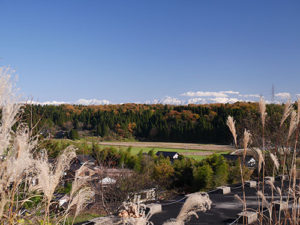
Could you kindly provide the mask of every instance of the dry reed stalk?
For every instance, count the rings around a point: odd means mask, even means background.
[[[2,117],[1,115],[0,130],[0,157],[1,155],[0,165],[0,221],[5,216],[9,223],[15,223],[15,211],[18,210],[18,199],[19,186],[23,181],[24,176],[31,171],[33,161],[31,153],[32,148],[37,144],[30,140],[28,136],[26,126],[22,124],[18,125],[16,130],[12,129],[19,120],[18,116],[21,112],[22,105],[17,103],[17,98],[15,95],[15,90],[11,80],[10,74],[12,71],[8,68],[0,68],[0,106]]]
[[[297,114],[295,110],[292,110],[291,115],[289,130],[287,140],[289,140],[292,135],[297,127],[298,125],[298,118]]]
[[[282,118],[280,123],[280,127],[282,127],[282,126],[285,121],[289,116],[291,113],[293,109],[291,103],[291,102],[292,101],[288,100],[285,105],[284,108],[284,110]]]
[[[245,189],[245,185],[243,173],[243,166],[245,162],[246,152],[247,152],[248,144],[249,144],[251,135],[249,131],[245,129],[244,131],[243,144],[244,147],[243,160],[239,162],[241,178],[242,184],[243,200],[244,204],[243,202],[243,211],[247,210],[246,209],[246,204]]]
[[[274,165],[274,166],[276,169],[277,171],[279,168],[279,162],[277,157],[275,157],[277,156],[272,153],[270,153],[270,157]],[[273,175],[274,177],[274,174]]]
[[[280,127],[281,128],[284,122],[288,117],[290,114],[291,116],[291,117],[288,135],[287,134],[286,146],[286,150],[284,151],[284,155],[282,172],[281,189],[282,190],[284,186],[284,182],[285,166],[287,158],[287,153],[290,151],[288,150],[289,144],[289,140],[292,134],[297,127],[298,126],[297,121],[298,123],[298,118],[297,114],[293,109],[290,101],[288,101],[285,105],[284,112],[281,120]],[[294,149],[294,152],[292,162],[292,167],[295,163],[295,157],[296,153]],[[291,180],[292,176],[290,176],[288,190],[292,189],[291,188]],[[295,147],[297,145],[298,135],[298,129],[297,131],[295,143]],[[279,221],[281,221],[281,208],[279,211]],[[280,196],[280,203],[282,203],[282,196]],[[289,194],[288,192],[288,198],[286,199],[289,199]],[[287,218],[286,216],[285,221],[286,223]]]
[[[246,208],[246,201],[240,198],[239,195],[235,194],[234,197],[236,199],[241,202],[241,203],[243,206],[243,212]]]
[[[266,183],[267,184],[270,186],[272,190],[276,190],[276,188],[273,182],[269,180],[267,180]]]
[[[262,148],[263,152],[262,153],[264,158],[265,154],[265,121],[267,113],[266,112],[266,105],[264,100],[261,96],[259,103],[259,108],[261,117],[262,127]],[[264,188],[265,169],[265,167],[263,164],[263,170],[262,175],[263,173],[262,193],[264,194],[265,189]],[[261,224],[262,222],[262,216],[261,218]],[[262,209],[263,211],[263,207],[262,205]]]
[[[262,166],[263,163],[264,165],[264,157],[262,153],[261,149],[257,148],[253,148],[253,149],[256,153],[258,158],[258,172],[260,173]]]
[[[258,191],[257,194],[257,196],[261,198],[263,202],[266,206],[269,206],[269,203],[266,199],[264,195],[261,191]]]
[[[243,159],[244,161],[246,156],[248,145],[250,143],[251,137],[251,133],[247,130],[245,128],[244,132],[243,143],[244,150]]]
[[[37,178],[39,182],[33,189],[41,191],[44,193],[45,201],[45,210],[44,221],[47,221],[49,224],[50,214],[49,207],[55,190],[57,187],[63,175],[64,171],[68,169],[72,160],[72,159],[76,157],[75,150],[73,146],[68,146],[63,152],[57,159],[56,165],[49,164],[47,154],[42,158],[35,160],[35,166],[38,171]]]
[[[259,103],[259,109],[261,117],[262,126],[265,127],[265,121],[267,113],[266,112],[266,105],[265,101],[263,97],[261,97]]]
[[[74,206],[76,206],[75,211],[74,218],[73,216],[72,224],[74,224],[75,219],[78,215],[84,208],[88,203],[90,203],[95,193],[88,187],[83,187],[85,188],[81,188],[76,194],[71,201],[68,207],[68,211]]]
[[[233,118],[234,117],[228,116],[227,123],[226,123],[229,128],[229,131],[230,129],[232,135],[234,139],[235,146],[237,149],[237,137],[235,125],[235,122]]]

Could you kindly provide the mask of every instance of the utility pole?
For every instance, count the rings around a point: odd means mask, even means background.
[[[275,97],[275,88],[273,83],[272,86],[272,101],[271,99],[272,103],[274,103]]]

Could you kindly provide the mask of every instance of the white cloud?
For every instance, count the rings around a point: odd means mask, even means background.
[[[236,91],[222,91],[222,93],[234,95],[238,95],[240,93]]]
[[[178,105],[184,104],[184,101],[179,99],[168,96],[166,96],[166,97],[159,101],[155,99],[154,102],[154,104],[160,103],[161,104]],[[158,103],[155,103],[156,102]]]
[[[184,93],[183,92],[182,96],[193,97],[227,97],[228,95],[222,92],[208,92],[198,91],[194,92],[191,91]]]
[[[105,100],[91,99],[80,99],[76,101],[75,104],[86,105],[106,105],[111,103],[109,101],[104,99]]]
[[[190,98],[186,100],[186,104],[197,104],[216,103],[232,103],[240,101],[251,102],[253,102],[255,98],[259,98],[261,96],[257,94],[240,94],[240,92],[231,90],[226,90],[228,91],[217,91],[213,92],[205,91],[189,91],[182,94],[180,95],[186,97],[190,97]]]
[[[138,104],[158,104],[179,105],[198,104],[221,103],[249,102],[253,102],[258,101],[261,95],[256,94],[242,94],[236,91],[229,90],[225,91],[208,92],[198,91],[194,92],[190,91],[184,93],[179,96],[167,96],[163,98],[150,101],[135,102],[134,100],[131,102]],[[83,99],[83,98],[73,102],[57,101],[52,101],[38,102],[32,101],[32,104],[51,105],[71,104],[90,105],[102,105],[113,104],[109,101],[104,99]],[[282,92],[275,95],[278,99],[273,103],[275,103],[291,98],[291,94],[286,92]],[[297,97],[300,97],[300,94],[296,94]],[[113,103],[116,104],[123,104],[121,103]],[[268,102],[268,99],[265,100]]]
[[[187,104],[203,104],[207,103],[207,100],[203,98],[190,98],[192,99],[188,99]]]
[[[240,97],[251,98],[260,98],[260,95],[256,94],[239,94]]]
[[[218,103],[234,103],[239,101],[243,101],[236,98],[229,98],[225,97],[223,98],[214,98],[208,99],[211,101],[209,102]]]
[[[237,95],[240,93],[238,92],[229,90],[227,91],[210,92],[208,91],[198,91],[192,92],[194,91],[189,91],[182,94],[181,94],[182,96],[193,97],[212,97],[221,98],[228,97],[228,95]]]
[[[290,93],[286,92],[282,92],[280,93],[276,93],[275,96],[281,99],[287,99],[291,98],[291,97]]]
[[[43,102],[33,101],[28,101],[24,102],[21,102],[27,104],[42,105],[56,105],[69,104],[68,102],[60,101],[47,101]]]
[[[106,105],[111,103],[107,100],[89,99],[80,99],[75,102],[56,101],[47,101],[43,102],[35,101],[30,101],[24,102],[22,103],[41,105],[54,105],[71,104],[89,105]]]

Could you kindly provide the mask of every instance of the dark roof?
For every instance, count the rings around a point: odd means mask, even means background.
[[[172,158],[177,154],[179,153],[175,152],[171,152],[163,151],[158,151],[156,154],[157,156],[164,155],[162,156]]]
[[[236,155],[226,154],[222,154],[222,155],[225,159],[234,161],[237,160],[237,159],[242,157],[243,156]],[[245,156],[246,161],[248,161],[252,159],[253,158],[255,157],[246,155],[246,158]]]
[[[95,160],[91,155],[87,155],[79,154],[81,155],[77,155],[77,159],[78,159],[80,163],[91,162],[95,162]]]

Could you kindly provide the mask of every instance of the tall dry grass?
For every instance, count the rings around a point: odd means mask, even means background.
[[[255,153],[257,161],[257,179],[258,183],[257,188],[257,196],[258,202],[256,210],[247,208],[244,186],[244,182],[242,179],[243,193],[243,199],[239,196],[235,196],[243,205],[243,211],[254,210],[258,213],[258,224],[272,224],[276,225],[287,224],[293,225],[300,224],[300,184],[297,180],[297,175],[296,162],[299,145],[298,145],[300,110],[300,99],[297,100],[297,112],[294,108],[294,106],[289,100],[284,106],[281,119],[277,129],[271,130],[274,132],[283,131],[285,126],[289,125],[287,130],[284,143],[279,143],[282,138],[277,133],[277,139],[275,143],[268,142],[268,146],[265,145],[266,141],[265,135],[267,115],[266,110],[267,108],[264,100],[261,98],[258,104],[261,122],[261,146],[251,146],[250,148]],[[270,161],[273,165],[272,173],[273,179],[279,173],[281,176],[281,181],[276,184],[269,180],[265,180],[267,155],[269,157]],[[229,115],[227,122],[228,127],[232,134],[236,146],[239,146],[236,142],[236,133],[234,119]],[[250,135],[249,131],[245,131],[243,143],[244,152],[243,159],[247,151]],[[275,204],[279,204],[275,201],[275,196],[279,197],[279,203],[281,206],[288,204],[288,208],[279,207],[279,209],[275,209]],[[271,194],[270,198],[267,198],[266,189],[264,188],[268,188],[271,190]],[[240,164],[241,174],[243,169],[242,164]],[[288,176],[288,180],[284,179]],[[245,220],[243,224],[247,224]]]
[[[59,224],[60,218],[51,214],[50,209],[55,191],[59,185],[65,171],[69,168],[71,160],[76,156],[75,149],[72,147],[66,148],[58,158],[55,163],[50,163],[45,150],[42,155],[37,153],[38,143],[38,136],[31,136],[31,132],[26,124],[22,123],[20,119],[23,105],[19,103],[16,89],[12,81],[11,74],[13,71],[9,68],[2,68],[0,70],[0,104],[1,110],[0,133],[0,224]],[[75,217],[94,194],[84,184],[86,183],[77,180],[76,187],[71,197],[72,201],[68,208],[68,214],[72,207],[75,208]],[[26,207],[27,213],[23,213],[27,203],[32,203],[35,197],[42,197],[41,201],[37,206],[30,208]]]

